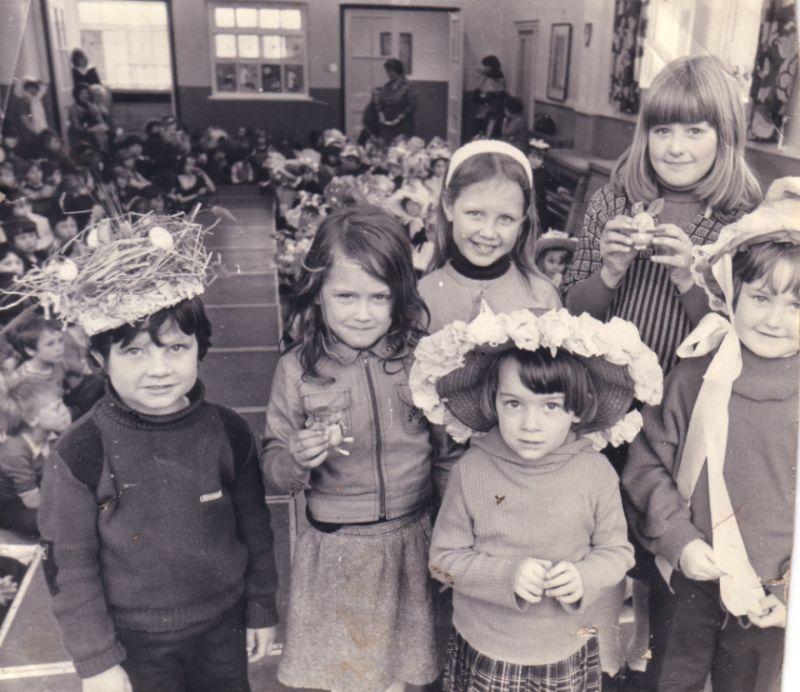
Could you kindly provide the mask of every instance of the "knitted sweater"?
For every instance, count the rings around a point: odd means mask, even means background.
[[[115,636],[115,627],[152,632],[176,631],[210,621],[234,605],[245,593],[248,627],[268,627],[278,622],[275,601],[277,581],[269,512],[260,475],[256,443],[246,423],[232,411],[204,401],[202,384],[198,382],[189,395],[191,405],[176,413],[160,416],[143,415],[126,407],[110,389],[91,411],[65,432],[47,461],[38,523],[47,548],[45,569],[54,599],[54,611],[62,630],[63,640],[79,675],[88,678],[124,660],[125,653]]]
[[[496,427],[485,436],[473,438],[470,448],[453,468],[433,533],[430,563],[433,576],[453,588],[454,627],[475,649],[495,659],[521,664],[541,664],[559,662],[579,649],[597,624],[586,611],[605,589],[620,582],[634,561],[622,507],[617,474],[603,456],[591,450],[586,439],[570,442],[537,462],[525,461],[508,448]],[[583,582],[584,594],[577,608],[564,606],[549,596],[531,605],[514,594],[514,579],[520,563],[527,557],[574,562]]]
[[[442,267],[423,277],[418,284],[419,291],[429,310],[431,317],[429,332],[433,333],[455,320],[469,321],[478,315],[482,299],[496,312],[510,312],[515,310],[533,308],[561,308],[562,303],[558,292],[547,279],[536,275],[531,275],[528,282],[512,262],[507,272],[498,278],[490,280],[478,280],[469,278],[457,272],[449,262]]]
[[[640,251],[616,290],[608,288],[599,275],[601,267],[600,240],[606,223],[619,214],[630,215],[630,203],[625,195],[615,193],[611,183],[595,191],[588,205],[576,252],[564,277],[562,287],[569,310],[575,314],[586,311],[598,319],[604,320],[617,316],[636,324],[645,344],[655,351],[666,373],[677,361],[675,351],[694,325],[709,311],[708,301],[702,288],[696,286],[680,295],[669,278],[669,268],[650,262],[651,250]],[[686,195],[666,194],[666,208],[658,217],[659,223],[675,223],[685,231],[694,245],[705,245],[715,241],[726,222],[716,215],[705,218],[703,205]]]
[[[794,512],[795,464],[797,457],[799,356],[764,360],[742,346],[743,371],[734,384],[729,406],[729,426],[724,467],[724,477],[750,562],[763,583],[781,579],[787,571],[792,547],[792,532]],[[707,471],[703,468],[688,506],[677,490],[676,480],[691,415],[705,372],[713,355],[681,361],[666,380],[664,399],[659,407],[644,407],[644,430],[631,445],[628,463],[623,474],[623,484],[636,511],[631,527],[649,550],[666,558],[676,569],[683,549],[690,541],[699,538],[711,544],[712,534]],[[784,599],[784,588],[777,588],[774,593]]]

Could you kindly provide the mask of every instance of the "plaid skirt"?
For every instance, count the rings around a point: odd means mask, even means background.
[[[396,680],[420,686],[436,680],[443,666],[446,636],[438,603],[436,584],[429,575],[427,564],[432,525],[428,509],[408,516],[374,525],[345,525],[330,534],[310,526],[299,537],[293,556],[286,640],[278,673],[278,680],[286,686],[332,690],[338,692],[373,692],[384,690]]]
[[[589,638],[581,649],[565,659],[554,663],[535,665],[522,665],[496,660],[475,650],[455,631],[449,643],[449,659],[446,665],[443,681],[443,692],[601,692],[601,682],[602,678],[598,643],[595,637]]]

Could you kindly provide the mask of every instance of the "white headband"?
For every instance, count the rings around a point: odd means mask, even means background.
[[[522,166],[527,176],[530,186],[533,187],[533,173],[528,159],[520,149],[508,143],[498,140],[477,140],[461,146],[453,155],[447,173],[444,186],[448,186],[456,169],[467,159],[477,154],[490,153],[503,154],[512,158]]]

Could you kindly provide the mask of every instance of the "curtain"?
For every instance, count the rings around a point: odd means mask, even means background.
[[[748,135],[751,140],[773,142],[781,140],[784,125],[788,119],[788,107],[795,83],[798,64],[797,45],[797,25],[793,0],[766,0],[762,21],[750,95],[752,104]]]
[[[640,92],[638,82],[647,24],[646,9],[649,0],[616,0],[615,5],[613,39],[612,48],[613,58],[610,93],[610,101],[622,113],[636,114],[639,108]]]

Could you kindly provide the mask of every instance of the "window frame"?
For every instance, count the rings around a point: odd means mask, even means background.
[[[164,86],[146,85],[131,85],[119,86],[112,82],[105,54],[103,63],[105,70],[99,70],[104,86],[116,94],[135,94],[152,93],[161,95],[173,93],[174,83],[174,73],[173,58],[168,49],[166,66],[169,76],[168,82]],[[103,0],[77,0],[75,7],[75,14],[78,34],[82,35],[82,31],[98,31],[103,37],[103,43],[105,52],[105,33],[116,31],[130,32],[130,27],[122,23],[118,24],[112,23],[96,22],[82,23],[79,16],[80,10],[79,5],[83,3],[88,5]],[[164,0],[160,2],[154,2],[149,4],[164,6],[164,20],[163,31],[169,47],[170,33],[169,0]],[[128,65],[134,65],[138,64],[129,62]],[[164,67],[164,65],[156,65],[156,67]],[[148,25],[142,25],[139,29]]]
[[[207,0],[206,4],[208,27],[210,84],[211,92],[208,98],[212,100],[302,101],[313,100],[310,94],[309,75],[309,12],[307,4],[281,1],[273,2],[269,0]],[[269,62],[285,65],[301,65],[304,75],[302,91],[292,92],[269,92],[260,90],[253,92],[219,90],[217,79],[217,66],[221,64],[235,65],[238,90],[239,64],[253,65],[257,67],[259,80],[261,80],[261,66]],[[243,35],[258,35],[260,52],[263,52],[263,36],[274,36],[301,37],[303,41],[303,57],[301,61],[287,62],[285,57],[271,60],[260,56],[256,58],[217,58],[216,53],[216,38],[218,34]],[[301,12],[301,26],[300,30],[284,29],[264,29],[260,27],[216,27],[215,12],[216,8],[244,8],[257,10],[268,9],[291,9]],[[283,68],[281,72],[283,87],[285,78]]]

